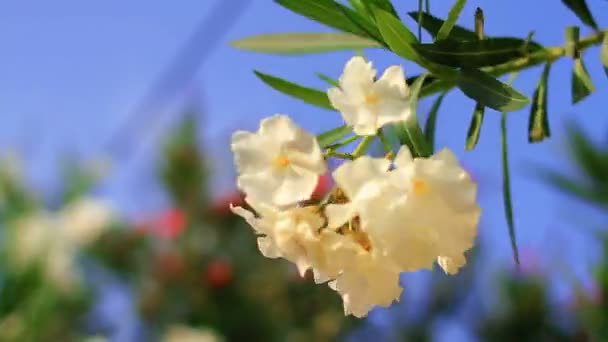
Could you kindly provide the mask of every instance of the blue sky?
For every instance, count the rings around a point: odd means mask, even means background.
[[[41,191],[52,191],[58,184],[58,163],[63,155],[72,154],[85,159],[110,158],[103,149],[104,144],[216,1],[183,0],[176,2],[55,0],[34,5],[18,1],[0,1],[0,42],[3,48],[0,62],[0,152],[16,151],[22,155],[31,181]],[[145,123],[131,135],[131,143],[138,147],[129,162],[116,164],[100,192],[115,200],[126,213],[134,215],[166,206],[159,187],[152,182],[154,175],[154,150],[160,135],[176,117],[175,104],[199,90],[205,111],[204,146],[214,160],[215,188],[219,192],[232,188],[232,164],[229,153],[229,135],[235,129],[255,129],[260,118],[276,113],[288,113],[305,128],[318,132],[341,123],[339,115],[312,107],[277,93],[257,80],[251,71],[255,68],[312,86],[325,87],[313,73],[320,72],[337,77],[351,53],[345,52],[299,57],[282,57],[243,52],[228,46],[227,41],[255,34],[296,31],[324,31],[328,29],[290,13],[270,1],[252,0],[237,24],[227,32],[224,42],[193,75],[195,82],[173,90],[174,96],[169,104],[149,113]],[[587,223],[598,223],[597,215],[591,210],[544,186],[527,171],[531,161],[566,169],[566,159],[563,141],[564,123],[569,120],[579,122],[597,141],[605,141],[608,118],[605,111],[608,82],[599,63],[599,52],[597,48],[586,53],[587,67],[596,86],[596,93],[575,107],[570,102],[570,60],[556,62],[550,77],[549,110],[553,138],[547,142],[531,145],[527,142],[528,109],[510,114],[508,123],[513,177],[514,207],[520,247],[538,255],[550,272],[561,274],[564,269],[572,270],[579,279],[588,274],[597,250],[584,229]],[[437,145],[452,148],[481,180],[482,242],[491,250],[484,259],[490,264],[510,262],[510,251],[501,198],[499,113],[487,112],[479,146],[472,152],[464,152],[464,140],[474,104],[455,89],[445,100],[438,122]],[[525,36],[534,29],[536,40],[546,45],[562,45],[565,25],[582,25],[559,1],[478,1],[468,1],[459,24],[471,27],[474,10],[479,5],[485,10],[486,34]],[[536,68],[520,74],[513,85],[531,96],[541,71]],[[382,51],[369,51],[365,54],[380,69],[402,61]],[[589,0],[600,27],[608,24],[608,2]],[[433,14],[445,18],[452,1],[431,1]],[[400,12],[415,9],[415,2],[395,1]],[[406,75],[416,74],[420,69],[405,62]],[[420,104],[420,112],[425,113],[431,105],[427,99]],[[581,36],[589,34],[588,28],[581,28]],[[414,21],[408,21],[410,28],[415,29]]]

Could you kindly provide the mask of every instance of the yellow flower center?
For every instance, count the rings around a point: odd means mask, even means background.
[[[380,99],[380,97],[378,94],[374,93],[371,93],[365,96],[365,103],[369,105],[374,105],[378,103]]]
[[[283,155],[280,155],[276,157],[274,161],[275,166],[279,167],[280,168],[284,168],[290,165],[291,162],[290,161],[287,157]]]
[[[413,192],[417,195],[421,195],[427,193],[429,190],[428,184],[423,180],[421,179],[413,179],[412,184]]]

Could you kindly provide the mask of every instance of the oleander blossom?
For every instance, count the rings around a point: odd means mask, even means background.
[[[231,147],[235,158],[235,162],[238,172],[237,185],[249,198],[272,205],[279,206],[290,205],[309,198],[317,185],[318,177],[326,172],[326,164],[315,136],[298,127],[290,118],[284,115],[277,114],[261,121],[259,129],[256,133],[238,131],[233,134]]]
[[[410,115],[409,90],[405,80],[403,71],[401,66],[391,66],[385,70],[380,78],[376,80],[377,71],[373,68],[372,63],[367,61],[363,57],[357,56],[352,58],[346,63],[343,73],[339,79],[339,87],[330,88],[327,93],[332,106],[338,110],[347,124],[353,127],[353,131],[359,135],[375,135],[379,128],[387,124],[399,122],[407,120]]]
[[[436,262],[446,273],[454,274],[467,263],[463,254],[474,245],[480,213],[476,200],[477,187],[449,149],[444,149],[429,158],[412,158],[407,147],[402,147],[394,160],[364,156],[343,163],[332,174],[336,187],[324,201],[311,200],[287,207],[278,207],[247,197],[245,202],[251,210],[232,206],[231,210],[245,219],[258,235],[258,246],[263,255],[270,258],[283,258],[295,264],[301,274],[312,269],[316,283],[325,282],[342,297],[345,314],[363,317],[376,306],[388,306],[399,300],[402,290],[399,284],[399,273],[430,269]]]
[[[230,204],[230,210],[243,218],[255,230],[259,251],[268,258],[283,258],[295,264],[301,276],[311,270],[316,283],[326,283],[341,296],[345,313],[364,318],[374,307],[386,307],[399,300],[403,290],[399,283],[400,273],[429,269],[436,263],[448,274],[456,274],[466,263],[465,252],[474,246],[481,209],[477,205],[477,186],[450,150],[444,149],[431,156],[413,158],[407,146],[402,146],[394,158],[391,150],[385,158],[335,153],[340,144],[329,148],[325,155],[346,159],[330,174],[334,181],[324,197],[314,193],[318,178],[326,172],[325,158],[315,137],[298,127],[285,115],[276,115],[263,120],[257,133],[238,131],[232,137],[232,147],[238,172],[237,185],[244,194],[244,199]],[[346,65],[338,87],[328,90],[329,99],[357,135],[376,135],[382,126],[406,120],[410,116],[408,90],[401,67],[395,66],[388,68],[379,80],[375,79],[376,71],[362,57],[354,57]]]
[[[246,199],[247,204],[255,211],[249,211],[241,207],[231,207],[232,211],[246,220],[254,229],[258,236],[258,247],[263,255],[269,258],[283,258],[295,264],[302,276],[308,269],[314,269],[315,277],[320,283],[336,275],[339,270],[329,264],[326,251],[332,248],[328,245],[335,243],[331,232],[319,232],[324,223],[324,218],[320,215],[320,210],[317,206],[299,207],[294,207],[287,209],[279,209]]]
[[[409,247],[420,250],[422,254],[433,257],[446,273],[453,274],[457,273],[459,268],[467,264],[463,253],[473,247],[481,212],[476,200],[477,187],[466,170],[464,170],[453,153],[445,148],[428,158],[413,158],[407,148],[402,147],[395,159],[395,168],[391,173],[390,179],[395,187],[403,187],[410,198],[401,205],[392,207],[381,235],[388,247],[395,251],[393,258],[400,264],[406,264],[410,257],[404,252]],[[402,222],[407,222],[405,228]]]

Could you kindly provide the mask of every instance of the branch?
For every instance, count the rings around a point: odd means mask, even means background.
[[[513,72],[517,72],[539,65],[549,62],[552,62],[565,56],[566,49],[565,46],[557,46],[555,47],[548,47],[525,56],[506,63],[490,67],[481,68],[481,70],[489,73],[496,77],[498,77]],[[439,79],[435,84],[421,92],[420,96],[425,97],[430,96],[436,93],[448,90],[452,88],[456,85],[456,81],[451,79]],[[604,36],[608,34],[608,30],[604,30],[595,33],[583,38],[579,42],[579,51],[583,51],[591,47],[601,44],[603,40]]]

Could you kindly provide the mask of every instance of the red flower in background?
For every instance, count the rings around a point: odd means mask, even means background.
[[[184,213],[178,209],[171,209],[151,219],[146,220],[143,224],[139,225],[138,231],[147,235],[153,235],[168,240],[173,240],[180,236],[184,230],[186,225],[186,219]]]
[[[209,285],[214,288],[221,288],[225,287],[231,283],[233,279],[233,269],[231,263],[227,261],[223,260],[213,260],[208,264],[207,269],[206,276],[206,280]]]
[[[212,212],[217,215],[221,217],[231,216],[230,205],[237,206],[242,206],[244,202],[245,195],[240,192],[234,192],[219,198],[212,204]],[[321,199],[330,191],[333,184],[330,175],[323,175],[320,176],[316,187],[311,197],[312,199],[317,200]]]

